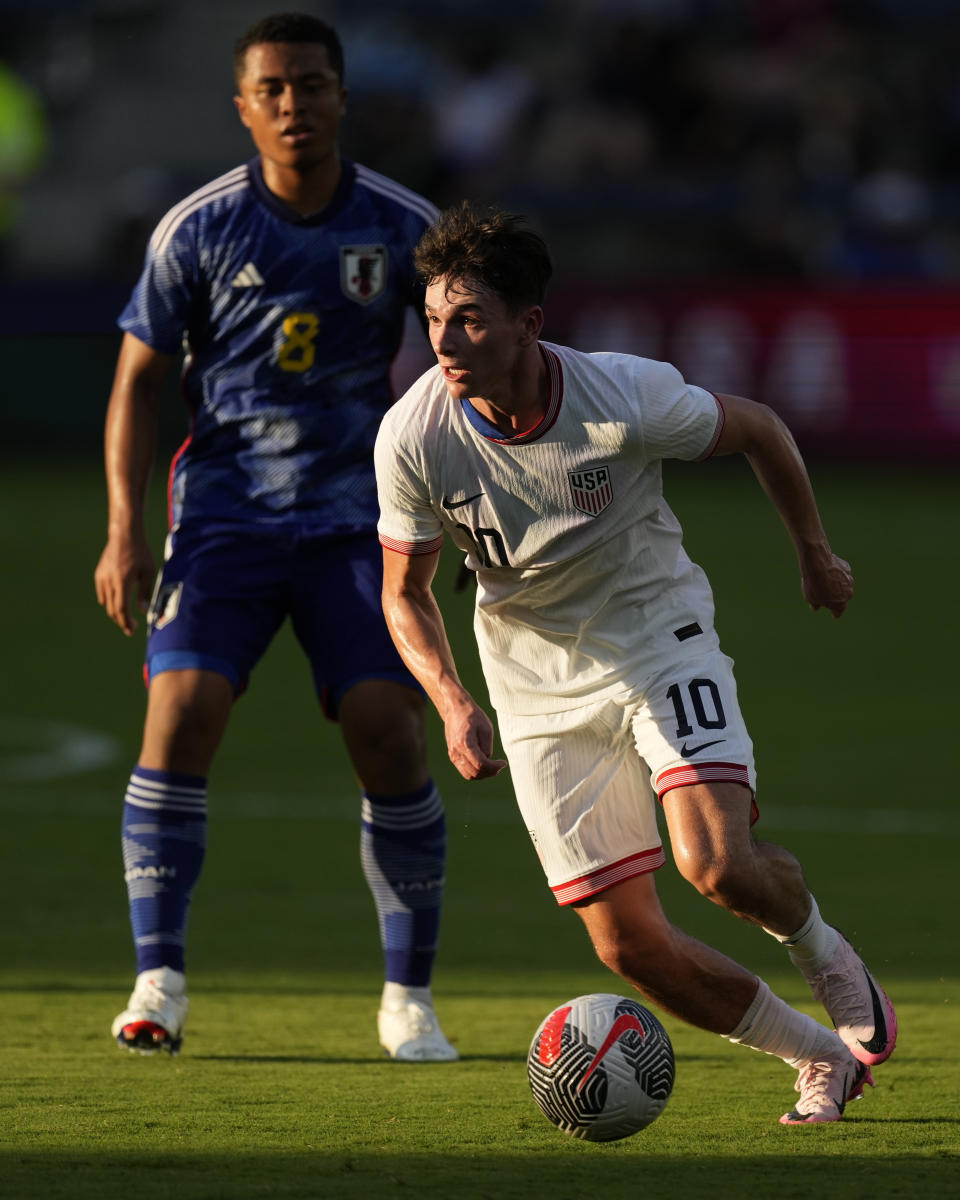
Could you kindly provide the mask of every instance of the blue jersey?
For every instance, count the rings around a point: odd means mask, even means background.
[[[175,206],[159,224],[150,241],[143,273],[118,324],[162,354],[186,353],[181,386],[191,414],[190,435],[174,459],[171,471],[171,523],[237,527],[238,523],[335,536],[375,530],[378,514],[372,451],[381,418],[394,399],[389,371],[401,341],[407,306],[423,304],[412,261],[413,248],[438,211],[431,203],[395,182],[360,165],[344,161],[341,181],[328,207],[316,216],[301,219],[268,191],[258,158],[216,179]]]

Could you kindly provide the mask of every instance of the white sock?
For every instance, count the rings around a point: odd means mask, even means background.
[[[417,1001],[433,1007],[431,987],[414,987],[387,981],[384,985],[381,1000],[381,1008],[389,1010],[398,1010],[411,1001]]]
[[[797,1069],[806,1063],[835,1055],[842,1044],[836,1033],[794,1009],[772,993],[766,983],[759,979],[758,991],[740,1022],[729,1035],[724,1035],[727,1040],[778,1057]]]
[[[811,911],[806,921],[795,933],[784,936],[767,929],[764,930],[786,946],[791,961],[808,977],[818,974],[827,964],[834,955],[839,944],[839,934],[835,929],[824,922],[821,916],[815,899],[811,896]]]

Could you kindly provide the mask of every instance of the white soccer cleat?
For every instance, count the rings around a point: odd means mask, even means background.
[[[165,1051],[173,1055],[178,1054],[182,1043],[184,1025],[189,1005],[185,990],[185,975],[168,966],[142,972],[138,975],[126,1009],[115,1018],[110,1031],[120,1047],[142,1054],[149,1054]]]
[[[417,999],[409,999],[395,1006],[381,1007],[378,1013],[378,1032],[380,1043],[390,1057],[398,1061],[413,1062],[445,1062],[458,1060],[459,1054],[442,1032],[432,1003]]]
[[[839,1044],[836,1054],[807,1064],[801,1069],[795,1089],[801,1094],[795,1108],[780,1118],[780,1124],[832,1123],[842,1119],[846,1105],[850,1100],[862,1098],[864,1084],[875,1086],[869,1067],[855,1059],[846,1047]]]
[[[848,941],[840,934],[840,941],[833,957],[820,973],[809,979],[814,995],[826,1010],[844,1043],[859,1061],[870,1066],[884,1062],[894,1051],[898,1030],[896,1014],[892,1004]]]

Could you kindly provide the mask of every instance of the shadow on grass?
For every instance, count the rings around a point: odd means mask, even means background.
[[[3,1194],[17,1200],[113,1200],[143,1193],[159,1200],[246,1200],[261,1196],[334,1200],[378,1200],[425,1195],[470,1200],[635,1200],[639,1195],[677,1196],[687,1200],[741,1200],[745,1197],[809,1200],[809,1196],[828,1194],[834,1200],[870,1195],[871,1200],[956,1194],[957,1156],[935,1160],[914,1156],[896,1159],[816,1153],[814,1146],[821,1129],[800,1136],[767,1157],[672,1156],[646,1150],[643,1138],[604,1147],[564,1140],[541,1152],[491,1153],[474,1143],[444,1154],[359,1154],[313,1151],[309,1145],[292,1152],[148,1155],[23,1153],[0,1155]]]

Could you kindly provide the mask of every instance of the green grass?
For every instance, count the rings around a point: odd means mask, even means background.
[[[677,1052],[677,1087],[663,1116],[642,1135],[601,1148],[557,1134],[533,1107],[522,1066],[533,1029],[554,1005],[582,991],[626,990],[595,961],[576,917],[552,904],[504,779],[468,787],[441,758],[440,730],[433,724],[434,761],[450,814],[449,888],[435,988],[444,1025],[463,1055],[459,1065],[406,1066],[381,1059],[373,1027],[380,972],[372,906],[358,866],[355,788],[334,730],[320,719],[296,644],[284,633],[239,704],[211,782],[210,850],[191,919],[191,1016],[183,1054],[176,1060],[121,1055],[111,1044],[107,1026],[129,991],[132,963],[118,848],[119,802],[142,723],[141,640],[126,641],[97,612],[90,580],[105,523],[99,469],[81,463],[24,463],[0,471],[6,632],[0,712],[0,867],[4,918],[0,930],[0,1198],[316,1197],[623,1198],[647,1194],[706,1200],[748,1197],[944,1197],[960,1194],[960,1003],[953,876],[958,849],[955,651],[957,484],[948,472],[822,467],[814,473],[834,544],[854,565],[858,595],[842,621],[805,611],[787,538],[742,463],[670,470],[670,497],[688,532],[688,548],[714,580],[722,642],[736,660],[742,702],[757,747],[763,834],[788,843],[801,857],[822,910],[859,944],[897,1003],[903,1029],[897,1053],[840,1126],[786,1130],[775,1122],[792,1100],[792,1075],[779,1063],[665,1019]],[[665,905],[677,923],[745,962],[790,1001],[820,1016],[774,942],[696,898],[669,864],[657,877]],[[49,777],[49,722],[114,738],[116,757],[98,768]],[[476,679],[468,598],[451,595],[454,562],[445,562],[439,587],[465,676]]]

